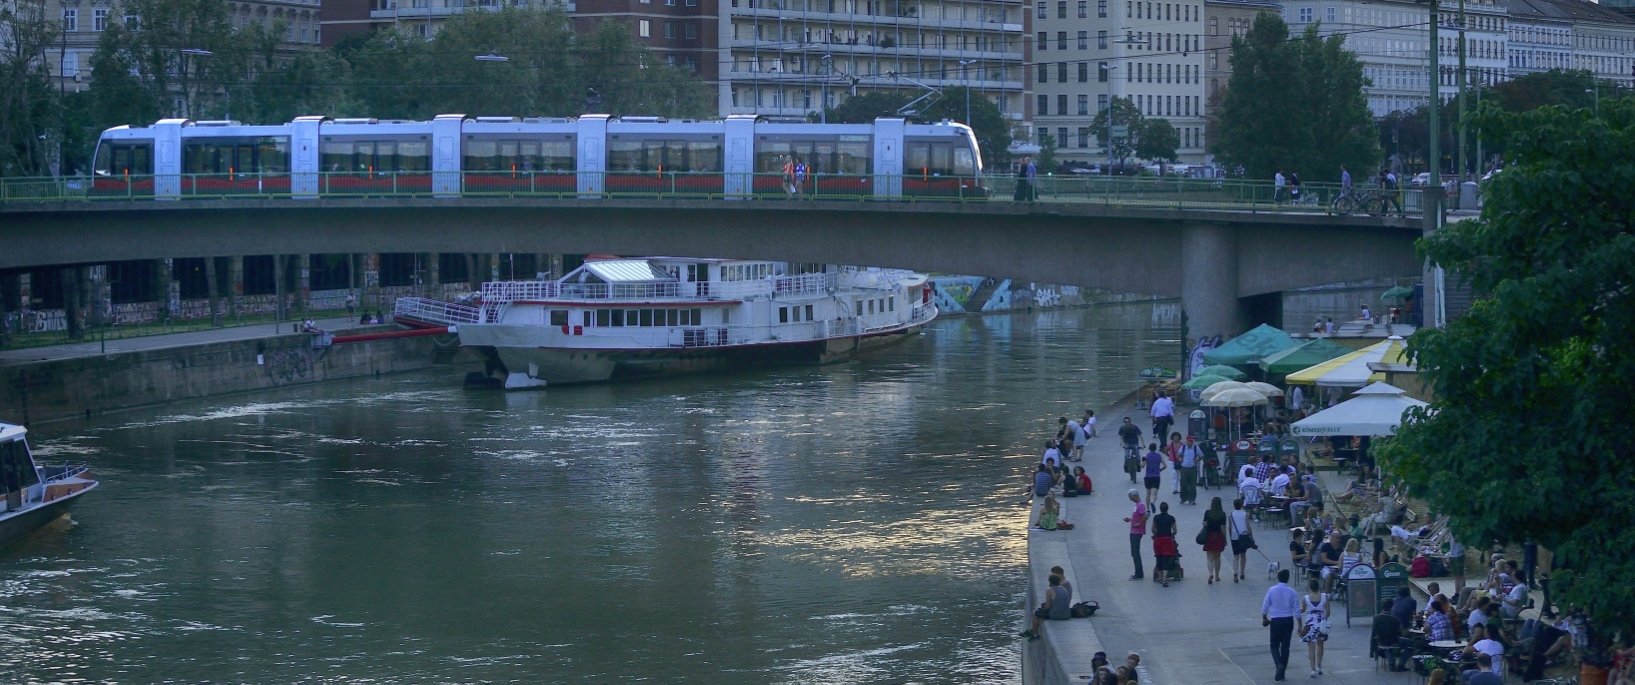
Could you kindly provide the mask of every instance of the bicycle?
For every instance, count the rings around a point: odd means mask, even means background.
[[[1125,452],[1124,470],[1128,473],[1132,484],[1137,482],[1137,474],[1140,470],[1140,445],[1135,445],[1127,444],[1123,445]]]
[[[1388,214],[1386,208],[1387,204],[1395,205],[1396,213],[1401,214],[1402,208],[1394,196],[1395,190],[1382,187],[1375,187],[1359,195],[1353,191],[1340,194],[1331,204],[1331,213],[1342,215],[1348,215],[1360,211],[1365,214],[1378,216]]]

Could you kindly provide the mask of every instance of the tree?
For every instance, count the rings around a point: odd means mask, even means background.
[[[1099,112],[1091,124],[1091,128],[1097,136],[1099,145],[1104,148],[1108,147],[1109,125],[1126,127],[1126,135],[1113,139],[1111,158],[1122,161],[1135,153],[1135,145],[1145,117],[1130,98],[1115,98],[1110,101],[1109,107]]]
[[[885,91],[875,91],[847,98],[836,107],[828,109],[826,116],[828,123],[871,123],[878,118],[902,117],[897,112],[912,100],[910,96],[900,93]]]
[[[92,58],[94,119],[106,126],[121,124],[148,124],[160,118],[182,114],[196,119],[223,114],[225,89],[244,83],[252,69],[258,47],[277,43],[255,26],[235,31],[225,3],[214,0],[127,0],[121,6],[125,13],[139,18],[137,27],[110,21]],[[208,51],[209,57],[183,51]],[[282,33],[282,24],[273,29]]]
[[[1551,106],[1520,113],[1507,113],[1488,101],[1472,122],[1509,147],[1512,163],[1488,184],[1481,217],[1448,225],[1420,243],[1422,254],[1471,286],[1475,301],[1468,313],[1440,329],[1423,329],[1411,337],[1407,346],[1437,399],[1428,410],[1413,412],[1382,452],[1382,464],[1436,511],[1448,515],[1453,532],[1475,550],[1489,543],[1533,541],[1554,551],[1558,571],[1551,575],[1552,599],[1561,606],[1578,605],[1606,631],[1635,629],[1635,554],[1635,437],[1626,424],[1635,411],[1635,394],[1627,387],[1635,368],[1635,236],[1627,230],[1635,199],[1635,100],[1601,101],[1599,112]]]
[[[60,133],[62,126],[58,90],[51,85],[48,67],[47,49],[60,37],[60,22],[46,16],[44,4],[35,0],[0,3],[0,175],[37,175],[47,173],[52,157],[48,132]]]
[[[1165,118],[1149,118],[1141,122],[1137,136],[1135,154],[1139,157],[1154,161],[1174,162],[1178,159],[1177,152],[1180,142],[1178,130]]]
[[[984,165],[991,168],[1009,161],[1008,147],[1012,138],[1009,125],[996,105],[974,88],[969,93],[970,121],[966,121],[966,88],[962,86],[942,89],[936,99],[915,115],[908,116],[898,113],[917,96],[887,91],[870,92],[848,98],[838,106],[827,111],[827,121],[831,123],[871,123],[878,118],[904,118],[917,123],[931,123],[944,120],[950,120],[965,123],[972,128],[982,155]]]
[[[1592,72],[1585,70],[1569,70],[1553,69],[1549,71],[1522,75],[1491,88],[1492,94],[1504,109],[1511,112],[1522,112],[1549,105],[1590,108],[1594,104],[1596,81]],[[1613,87],[1606,87],[1606,93],[1616,92]]]
[[[1269,178],[1277,169],[1301,173],[1310,179],[1338,179],[1341,164],[1355,171],[1377,166],[1380,156],[1375,125],[1367,104],[1362,64],[1344,48],[1344,35],[1322,38],[1314,22],[1299,37],[1290,38],[1286,24],[1275,14],[1260,12],[1247,35],[1233,38],[1231,59],[1233,72],[1221,101],[1219,135],[1214,151],[1229,165],[1241,165],[1252,178]]]

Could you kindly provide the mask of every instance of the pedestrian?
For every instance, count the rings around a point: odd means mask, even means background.
[[[1335,332],[1335,325],[1333,321],[1332,317],[1328,317],[1326,321],[1326,333],[1329,335],[1333,335]]]
[[[1133,423],[1130,417],[1125,416],[1122,425],[1117,431],[1125,452],[1126,470],[1129,474],[1132,483],[1136,483],[1136,474],[1139,470],[1138,458],[1142,434],[1138,426]]]
[[[346,298],[345,303],[349,318],[356,313],[357,299],[355,294],[349,293]]]
[[[1041,462],[1034,475],[1033,495],[1037,497],[1043,497],[1049,495],[1052,484],[1054,479],[1049,466]]]
[[[1073,476],[1076,480],[1076,488],[1080,494],[1085,496],[1093,494],[1093,483],[1086,473],[1083,467],[1075,467]]]
[[[1025,156],[1019,168],[1013,200],[1017,202],[1031,202],[1034,198],[1032,186],[1037,172],[1030,156]]]
[[[1058,433],[1058,441],[1063,458],[1069,460],[1074,460],[1072,455],[1077,451],[1076,443],[1080,432],[1079,424],[1064,417],[1060,417],[1058,422],[1060,427]]]
[[[1150,413],[1153,423],[1153,435],[1156,440],[1162,440],[1167,433],[1174,420],[1174,402],[1161,390],[1156,390]]]
[[[797,161],[795,167],[795,180],[796,194],[800,195],[805,187],[805,183],[808,172],[808,166],[802,161]]]
[[[782,169],[783,179],[783,187],[788,197],[793,198],[796,192],[795,179],[795,170],[793,158],[785,156]]]
[[[1185,444],[1181,449],[1179,466],[1180,496],[1181,502],[1196,505],[1198,469],[1203,457],[1203,449],[1196,444],[1195,436],[1188,435]]]
[[[1227,518],[1220,496],[1212,497],[1210,508],[1203,515],[1203,531],[1204,539],[1203,548],[1206,553],[1209,579],[1207,585],[1220,581],[1219,573],[1221,562],[1221,553],[1225,548],[1227,539],[1225,533]]]
[[[1300,611],[1303,618],[1304,629],[1301,640],[1308,645],[1308,657],[1311,669],[1310,677],[1314,678],[1322,673],[1322,661],[1325,643],[1328,638],[1329,629],[1328,614],[1328,596],[1320,591],[1320,582],[1316,579],[1311,579],[1308,584],[1308,593],[1301,597]]]
[[[1139,491],[1131,488],[1128,492],[1128,497],[1134,504],[1132,515],[1124,520],[1130,524],[1130,549],[1134,565],[1134,574],[1128,579],[1133,580],[1141,580],[1144,576],[1144,572],[1140,549],[1141,545],[1141,540],[1146,531],[1147,508],[1142,502]]]
[[[1270,627],[1270,645],[1275,667],[1275,681],[1284,681],[1290,653],[1291,639],[1293,634],[1295,617],[1300,607],[1300,596],[1288,584],[1290,573],[1289,569],[1280,569],[1277,575],[1278,583],[1268,590],[1263,600],[1262,611],[1263,627]]]
[[[1172,494],[1179,494],[1181,490],[1181,477],[1179,467],[1183,447],[1180,432],[1171,432],[1168,443],[1164,446],[1164,452],[1174,473],[1172,480]]]
[[[1157,495],[1161,485],[1161,473],[1166,468],[1164,455],[1159,452],[1157,443],[1149,443],[1149,451],[1144,458],[1145,470],[1144,483],[1147,493],[1147,504],[1150,509],[1155,504]]]
[[[1286,180],[1280,168],[1274,174],[1274,204],[1281,204],[1284,199],[1284,195]]]
[[[1387,661],[1387,669],[1391,671],[1406,671],[1409,659],[1412,654],[1413,642],[1404,636],[1404,632],[1411,624],[1405,625],[1397,618],[1395,609],[1396,599],[1386,599],[1382,606],[1381,613],[1372,618],[1372,635],[1376,650],[1394,650],[1382,652]]]
[[[1170,515],[1167,501],[1159,504],[1160,513],[1153,518],[1153,533],[1152,542],[1155,558],[1155,581],[1161,583],[1164,587],[1168,587],[1170,577],[1175,570],[1178,551],[1175,539],[1176,523],[1174,516]]]
[[[1073,587],[1062,567],[1058,566],[1053,566],[1050,570],[1051,574],[1062,578],[1061,585],[1066,591],[1067,595],[1068,606],[1071,607],[1071,603],[1073,598]]]
[[[1366,303],[1361,305],[1361,309],[1359,319],[1366,321],[1372,321],[1372,316],[1371,311]]]
[[[1341,192],[1342,196],[1352,195],[1353,183],[1352,177],[1346,166],[1341,164]]]
[[[1243,509],[1243,498],[1234,500],[1234,511],[1228,516],[1228,536],[1234,555],[1233,567],[1235,584],[1246,577],[1246,569],[1247,565],[1246,554],[1248,549],[1256,547],[1252,531],[1247,514]]]
[[[1047,439],[1045,442],[1045,450],[1040,463],[1048,465],[1052,471],[1056,470],[1062,465],[1060,452],[1054,439]]]
[[[1051,575],[1048,579],[1048,586],[1045,600],[1034,613],[1030,630],[1024,632],[1020,635],[1031,641],[1039,638],[1042,628],[1042,621],[1047,620],[1067,620],[1071,618],[1071,613],[1067,590],[1061,586],[1062,578],[1056,575]]]
[[[1293,204],[1299,204],[1300,200],[1301,187],[1301,180],[1296,172],[1291,172],[1288,183],[1290,191],[1290,199]]]

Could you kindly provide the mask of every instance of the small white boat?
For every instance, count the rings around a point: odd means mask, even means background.
[[[398,322],[417,327],[451,327],[464,346],[492,349],[505,368],[507,388],[539,387],[549,383],[579,383],[777,363],[825,363],[844,359],[856,351],[907,338],[937,317],[926,275],[904,270],[764,261],[653,257],[588,261],[557,280],[489,282],[482,285],[479,302],[469,305],[417,298],[398,298],[393,311]]]
[[[4,510],[0,514],[0,547],[5,547],[60,518],[66,516],[73,501],[99,484],[91,478],[87,467],[84,463],[37,466],[25,439],[27,429],[19,425],[0,423],[0,486],[5,492]]]

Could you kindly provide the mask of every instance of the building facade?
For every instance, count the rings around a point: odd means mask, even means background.
[[[1204,2],[1155,2],[1148,0],[1046,0],[1032,5],[1032,63],[1029,70],[1033,93],[1030,105],[1036,140],[1056,145],[1056,158],[1066,163],[1088,164],[1108,160],[1103,136],[1090,128],[1094,119],[1114,98],[1130,100],[1146,117],[1167,119],[1179,132],[1178,156],[1183,163],[1204,162]]]
[[[1512,77],[1558,69],[1572,69],[1572,22],[1548,0],[1508,0],[1508,18],[1506,36],[1508,74]]]
[[[1211,123],[1205,125],[1205,140],[1206,160],[1213,156],[1207,153],[1215,137],[1212,115],[1219,103],[1222,91],[1227,87],[1232,71],[1231,59],[1232,39],[1247,33],[1261,11],[1281,16],[1281,5],[1272,0],[1205,0],[1206,23],[1205,34],[1205,115]]]

